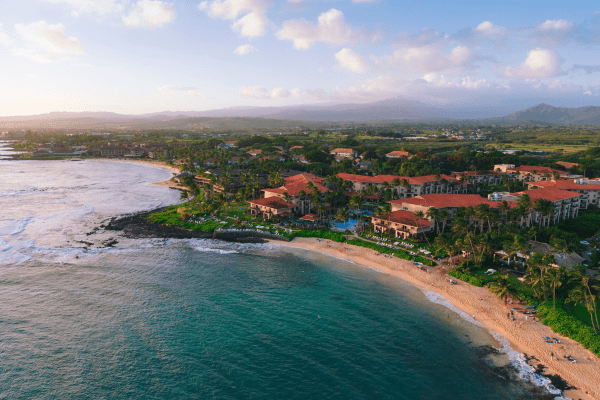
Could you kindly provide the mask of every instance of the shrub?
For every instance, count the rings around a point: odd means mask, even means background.
[[[595,335],[593,328],[579,320],[565,311],[562,306],[557,304],[557,309],[553,311],[551,302],[538,304],[538,316],[544,324],[548,326],[555,332],[568,337],[578,342],[586,348],[598,356],[600,356],[600,336]]]
[[[481,287],[485,286],[485,282],[480,278],[476,276],[462,272],[456,269],[454,269],[450,271],[449,270],[448,274],[453,277],[461,280],[474,286]]]
[[[330,240],[337,242],[343,242],[347,239],[343,235],[339,234],[339,233],[321,230],[303,230],[295,232],[288,235],[286,235],[290,240],[296,237],[314,238],[318,238]]]
[[[378,245],[374,243],[368,242],[358,239],[352,239],[347,241],[348,244],[359,246],[372,249],[385,254],[392,254],[399,258],[422,263],[423,264],[429,266],[436,266],[435,262],[425,258],[418,256],[411,256],[407,251],[400,249],[391,249],[387,247]]]

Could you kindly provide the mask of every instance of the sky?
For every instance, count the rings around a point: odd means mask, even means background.
[[[476,1],[400,0],[182,0],[178,1],[134,0],[0,0],[0,116],[30,115],[59,111],[105,111],[134,114],[168,111],[197,111],[240,106],[277,106],[319,103],[365,103],[400,96],[445,109],[514,111],[540,103],[566,107],[600,105],[600,1]]]

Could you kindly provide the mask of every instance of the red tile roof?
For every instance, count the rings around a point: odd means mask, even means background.
[[[275,209],[295,208],[297,206],[292,203],[285,202],[285,201],[278,197],[269,197],[265,198],[253,200],[249,200],[248,203],[255,204]]]
[[[330,190],[322,183],[325,179],[309,173],[305,173],[285,178],[285,182],[283,186],[276,188],[263,189],[263,191],[279,194],[282,194],[286,192],[291,196],[297,196],[303,189],[307,195],[310,195],[310,190],[307,186],[310,181],[322,194]]]
[[[563,200],[575,197],[582,196],[581,193],[572,192],[551,187],[549,188],[544,188],[534,189],[516,193],[512,193],[512,195],[520,195],[525,193],[529,195],[530,199],[532,202],[539,198],[547,200],[554,202],[556,201]]]
[[[349,148],[337,148],[330,151],[330,154],[345,153],[349,153],[353,154],[357,152],[353,149]]]
[[[407,211],[399,210],[386,215],[381,217],[371,217],[374,218],[381,219],[386,221],[390,221],[407,225],[415,227],[423,227],[433,225],[430,221],[422,218],[417,218],[414,213]]]
[[[426,194],[418,196],[390,201],[391,204],[401,204],[406,203],[425,207],[444,208],[453,208],[473,206],[474,207],[480,204],[487,204],[491,207],[497,207],[502,202],[498,201],[491,201],[476,194]]]
[[[438,181],[438,179],[435,179],[435,175],[430,175],[413,177],[386,175],[368,176],[353,174],[339,173],[336,176],[342,179],[355,182],[370,183],[380,183],[387,182],[391,184],[392,181],[397,178],[400,182],[405,178],[409,184],[421,184]],[[442,174],[439,180],[444,179],[457,183],[463,183],[449,175]]]
[[[453,173],[452,175],[458,178],[459,177],[463,174],[466,176],[470,176],[491,175],[496,175],[500,174],[499,172],[491,170],[477,170],[473,171],[465,171]]]
[[[508,169],[506,170],[508,171],[533,173],[534,170],[538,174],[548,174],[552,175],[555,171],[556,172],[560,174],[565,174],[565,172],[548,167],[540,166],[530,166],[525,165],[517,167]]]
[[[407,151],[402,150],[400,151],[393,151],[389,153],[386,154],[387,157],[409,157],[413,155]]]
[[[300,220],[314,221],[318,221],[319,219],[319,217],[314,214],[306,214],[306,215],[300,218]]]
[[[569,169],[575,166],[579,166],[579,164],[577,163],[572,163],[564,161],[559,161],[555,163],[559,165],[560,165],[568,169]]]
[[[579,184],[572,180],[566,179],[562,180],[550,181],[527,182],[528,187],[554,188],[564,190],[600,190],[600,184],[592,185],[594,184]]]

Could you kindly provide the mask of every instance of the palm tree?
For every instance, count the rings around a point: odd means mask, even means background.
[[[515,286],[510,282],[509,275],[507,274],[497,277],[495,281],[489,284],[489,288],[491,292],[501,299],[504,299],[506,305],[509,297],[514,298],[519,298],[519,293]]]
[[[442,224],[442,228],[441,232],[444,233],[445,228],[446,224],[449,219],[449,214],[447,210],[445,209],[442,209],[438,210],[438,218],[441,222]]]
[[[578,287],[586,291],[587,295],[587,300],[590,304],[588,308],[589,311],[591,307],[591,318],[596,320],[596,327],[600,328],[600,324],[598,322],[597,311],[597,307],[596,300],[600,291],[600,285],[592,282],[590,277],[583,271],[577,270],[572,272],[573,281],[577,283],[577,287]]]
[[[453,256],[456,249],[452,242],[452,237],[448,234],[443,234],[438,235],[434,240],[434,244],[438,250],[444,250],[449,256],[450,263],[454,262],[453,261]]]
[[[569,246],[567,242],[563,239],[552,237],[551,240],[550,244],[555,251],[564,253],[563,254],[563,260],[565,268],[567,266],[566,253],[569,249]]]
[[[556,288],[562,285],[563,281],[566,277],[566,270],[563,266],[558,268],[552,268],[546,272],[544,278],[553,288],[553,310],[555,310],[556,296]]]
[[[519,197],[518,203],[517,201],[518,206],[523,212],[523,216],[527,215],[527,221],[526,225],[529,226],[529,222],[531,218],[531,209],[533,205],[531,201],[530,197],[526,192]],[[521,221],[521,226],[523,223],[523,221]]]
[[[596,335],[598,334],[598,322],[596,317],[596,323],[594,323],[594,317],[592,316],[596,314],[595,303],[596,295],[590,295],[585,285],[579,284],[570,291],[568,298],[564,301],[567,303],[572,303],[575,305],[581,304],[585,304],[586,308],[590,315],[592,326]]]
[[[427,210],[426,215],[429,219],[434,221],[436,228],[436,232],[439,233],[439,227],[438,222],[439,214],[438,210],[434,207],[431,207]]]
[[[341,208],[336,215],[336,221],[340,222],[344,222],[344,230],[346,230],[346,223],[349,217],[349,213],[345,208]]]

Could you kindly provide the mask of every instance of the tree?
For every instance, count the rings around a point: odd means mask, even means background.
[[[567,242],[563,239],[555,237],[552,237],[550,243],[550,244],[555,251],[564,253],[563,254],[563,259],[564,265],[566,268],[567,264],[566,253],[569,249],[569,246]]]
[[[593,324],[595,319],[596,324],[595,331],[597,334],[597,329],[600,328],[597,315],[597,305],[596,300],[600,291],[600,285],[591,282],[590,277],[583,271],[577,270],[572,272],[573,280],[577,285],[571,292],[570,297],[572,297],[573,301],[577,298],[579,299],[584,298]]]
[[[336,215],[336,221],[340,222],[344,222],[344,230],[346,230],[346,223],[349,217],[349,213],[345,208],[341,208]]]
[[[438,222],[439,214],[438,210],[434,207],[431,207],[427,210],[426,215],[429,219],[434,221],[436,229],[436,232],[439,233],[439,227]]]
[[[499,298],[504,300],[506,306],[508,298],[519,298],[519,292],[510,280],[509,275],[505,274],[497,277],[495,281],[489,284],[489,290]]]
[[[552,286],[553,290],[553,310],[555,310],[556,300],[556,288],[562,285],[563,281],[567,278],[566,270],[563,266],[558,268],[552,268],[545,273],[544,280],[546,281]]]

